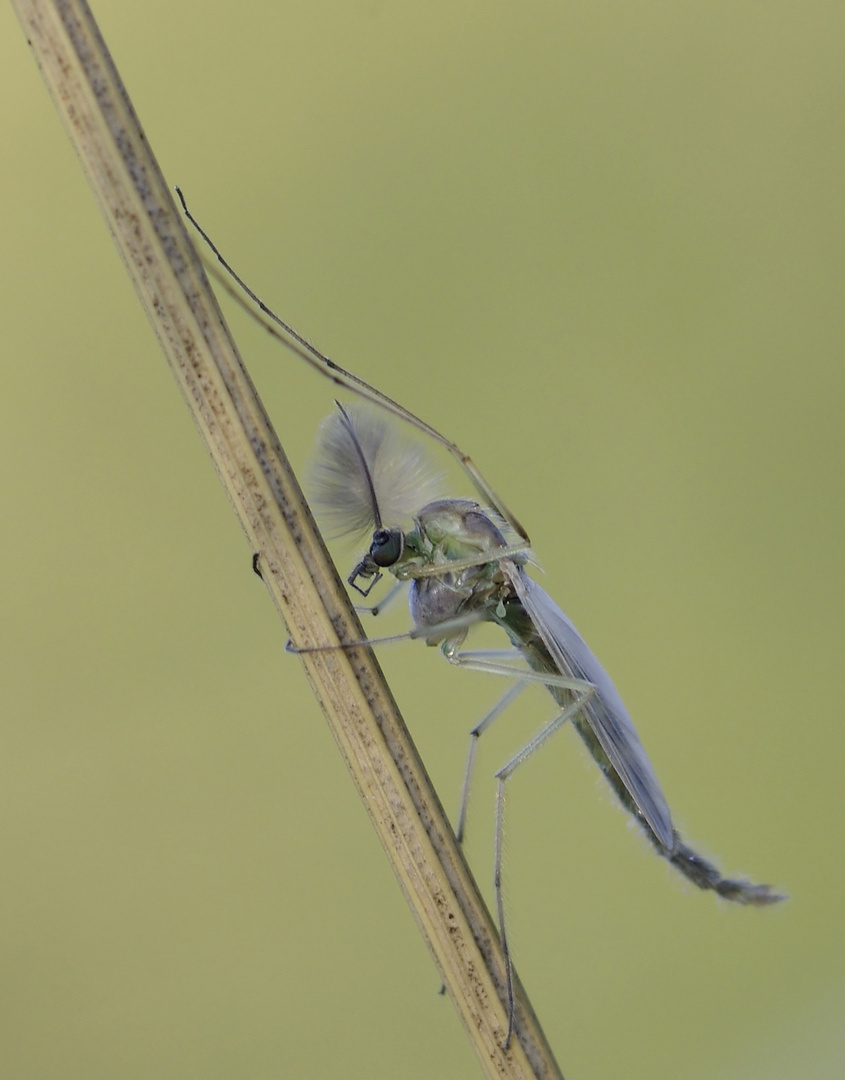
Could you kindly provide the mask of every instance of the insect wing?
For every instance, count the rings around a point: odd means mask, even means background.
[[[562,674],[584,680],[594,685],[597,691],[584,706],[582,711],[602,748],[655,835],[668,852],[675,847],[674,832],[669,809],[653,769],[621,697],[607,674],[573,624],[545,591],[514,566],[514,574],[509,574],[518,596]]]

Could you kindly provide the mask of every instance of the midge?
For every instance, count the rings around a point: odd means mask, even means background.
[[[456,831],[459,842],[463,834],[477,739],[523,689],[533,683],[546,687],[557,705],[555,716],[495,774],[497,785],[494,882],[501,942],[506,960],[510,1040],[514,1021],[513,973],[505,926],[502,890],[502,861],[505,785],[514,772],[565,724],[571,721],[622,805],[642,827],[656,851],[698,887],[742,905],[765,906],[784,899],[768,885],[723,876],[717,867],[686,845],[674,827],[666,799],[625,706],[611,680],[567,616],[526,571],[531,561],[527,534],[463,451],[392,399],[331,361],[277,316],[240,280],[181,202],[188,216],[230,275],[278,328],[265,325],[278,339],[336,383],[354,391],[382,409],[340,406],[322,425],[312,474],[316,506],[337,536],[371,536],[369,547],[347,578],[350,585],[366,597],[386,571],[409,586],[409,606],[414,628],[408,636],[438,646],[450,664],[510,678],[514,683],[498,704],[473,728]],[[459,460],[485,502],[443,497],[423,452],[401,434],[387,414],[393,414],[437,441]],[[472,627],[486,621],[503,629],[512,649],[499,653],[464,651],[463,645]]]
[[[437,646],[452,665],[511,678],[516,684],[473,729],[456,834],[462,839],[477,739],[521,690],[533,682],[545,685],[560,709],[553,718],[495,774],[497,786],[494,881],[500,933],[507,964],[511,1023],[513,1011],[512,978],[502,895],[502,862],[505,784],[513,772],[570,720],[623,806],[639,821],[656,850],[697,886],[740,904],[762,906],[784,899],[768,886],[722,876],[717,868],[685,844],[675,828],[659,783],[624,704],[613,683],[567,616],[525,570],[531,559],[526,544],[514,539],[501,515],[468,499],[435,498],[420,505],[434,486],[418,448],[407,443],[382,414],[338,405],[338,411],[323,422],[313,469],[315,503],[340,536],[373,529],[370,546],[347,580],[366,597],[386,569],[400,581],[410,582],[409,602],[414,628],[410,635]],[[527,668],[507,662],[508,652],[495,655],[461,650],[471,627],[487,621],[501,627]]]

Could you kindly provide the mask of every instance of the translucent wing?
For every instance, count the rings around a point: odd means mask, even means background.
[[[551,655],[563,674],[588,681],[596,687],[596,693],[582,710],[601,747],[654,834],[668,853],[674,850],[675,838],[670,812],[654,771],[618,691],[573,624],[543,589],[515,567],[513,573],[509,574],[517,594]]]

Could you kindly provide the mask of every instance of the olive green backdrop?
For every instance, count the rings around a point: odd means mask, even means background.
[[[531,532],[548,588],[578,625],[623,691],[683,832],[724,867],[784,886],[793,898],[778,911],[738,910],[685,886],[626,822],[570,731],[514,779],[509,802],[507,894],[516,962],[569,1080],[740,1080],[841,1077],[845,1057],[843,931],[843,375],[845,8],[822,2],[740,3],[200,3],[98,1],[94,9],[164,171],[252,284],[316,344],[420,413],[470,451]],[[433,966],[251,562],[247,547],[114,250],[8,5],[0,8],[0,214],[2,606],[0,753],[0,1068],[5,1078],[470,1077],[481,1075]],[[495,680],[455,671],[418,643],[382,653],[408,721],[447,807],[456,804],[468,729],[501,691]],[[233,312],[234,332],[298,468],[335,391]],[[468,851],[480,882],[491,880],[493,769],[551,709],[539,692],[482,749]]]

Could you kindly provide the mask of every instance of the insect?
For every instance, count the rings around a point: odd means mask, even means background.
[[[340,407],[322,425],[314,471],[315,502],[334,523],[336,533],[360,534],[368,524],[373,529],[370,547],[349,576],[348,583],[366,597],[385,571],[410,584],[409,604],[415,636],[440,647],[447,661],[460,667],[510,677],[516,685],[474,729],[457,827],[458,840],[462,839],[476,739],[521,689],[533,682],[545,686],[559,707],[555,716],[497,772],[495,863],[494,876],[500,933],[508,966],[509,1006],[513,1013],[511,960],[507,942],[501,884],[505,785],[514,772],[567,722],[573,724],[622,805],[640,824],[656,850],[694,884],[740,904],[762,906],[784,899],[768,886],[722,876],[718,869],[684,843],[673,825],[666,799],[624,704],[610,678],[567,616],[527,572],[531,552],[511,535],[502,516],[470,499],[434,498],[412,512],[413,494],[430,488],[419,453],[395,434],[386,418],[367,410]],[[462,649],[472,626],[487,621],[501,628],[526,667]]]
[[[368,399],[381,410],[340,406],[322,425],[313,474],[317,508],[323,510],[336,535],[371,535],[369,547],[348,576],[348,584],[366,597],[386,571],[409,586],[409,607],[415,629],[408,635],[439,646],[445,658],[456,666],[510,678],[514,683],[497,706],[474,727],[455,835],[462,840],[477,739],[522,689],[533,683],[546,687],[558,708],[551,720],[497,771],[494,881],[499,928],[506,964],[510,1040],[514,1019],[513,972],[505,925],[502,880],[505,786],[511,775],[569,721],[575,728],[620,802],[639,824],[657,852],[697,886],[741,905],[767,906],[785,898],[767,885],[723,876],[716,866],[692,850],[678,834],[656,775],[618,691],[571,621],[528,573],[531,557],[528,535],[462,450],[393,400],[332,361],[276,316],[237,276],[181,202],[186,213],[231,276],[277,325],[269,331],[329,378]],[[417,428],[441,444],[460,462],[485,502],[440,496],[423,453],[400,434],[388,413]],[[472,627],[490,622],[505,632],[515,658],[463,650]]]

